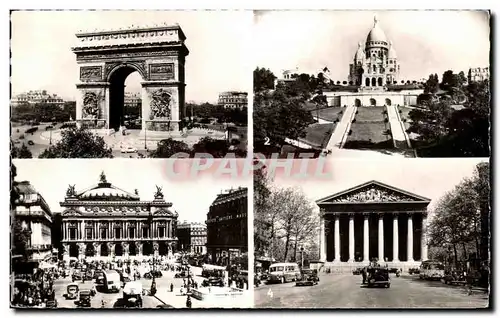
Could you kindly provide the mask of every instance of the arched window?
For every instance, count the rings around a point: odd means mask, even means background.
[[[378,86],[382,86],[383,82],[382,78],[378,78]]]
[[[376,106],[376,100],[372,98],[370,100],[370,105],[372,106]]]
[[[355,105],[356,107],[360,107],[361,106],[361,102],[360,99],[355,99]]]
[[[387,98],[386,100],[385,98],[385,101],[386,105],[391,106],[392,104],[391,100]]]
[[[376,72],[376,65],[373,65],[373,72]]]
[[[365,86],[370,86],[370,79],[368,78],[366,78],[365,82]]]
[[[376,80],[376,78],[372,78],[372,81],[371,86],[376,86],[377,85]]]

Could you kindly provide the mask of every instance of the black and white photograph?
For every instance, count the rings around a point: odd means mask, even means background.
[[[344,160],[332,160],[332,178],[325,179],[294,180],[290,178],[269,176],[263,168],[254,179],[254,224],[255,272],[260,284],[254,290],[254,308],[404,309],[483,309],[490,306],[491,253],[490,248],[490,169],[488,159],[467,158],[463,159],[418,159],[390,161]]]
[[[13,160],[11,172],[11,306],[15,308],[55,308],[74,309],[97,308],[246,308],[253,306],[248,286],[248,182],[244,180],[218,179],[208,176],[174,183],[166,172],[164,160],[52,160],[34,159],[30,160]],[[134,169],[129,168],[132,161]]]
[[[11,11],[11,128],[12,158],[168,158],[177,153],[208,153],[215,157],[223,157],[228,153],[237,157],[245,157],[247,148],[248,93],[251,89],[251,60],[247,46],[252,24],[252,11],[71,11]]]
[[[490,99],[490,12],[460,10],[354,11],[313,10],[307,11],[254,11],[254,47],[263,48],[256,51],[254,71],[254,152],[270,157],[274,154],[298,158],[301,153],[336,157],[376,159],[391,156],[399,158],[434,157],[489,157]]]

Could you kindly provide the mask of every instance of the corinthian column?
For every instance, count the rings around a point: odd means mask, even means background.
[[[379,214],[378,225],[378,257],[380,261],[384,261],[385,257],[384,254],[384,231],[383,214]]]
[[[364,228],[363,243],[363,260],[365,261],[369,261],[369,216],[370,215],[366,214],[364,216],[364,225],[363,230]]]
[[[340,252],[340,230],[339,219],[339,215],[335,215],[334,231],[335,251],[335,257],[334,261],[336,262],[340,262],[341,261]]]
[[[422,226],[421,245],[421,261],[425,261],[428,260],[427,251],[427,237],[426,232],[427,214],[425,213],[423,214],[422,215]]]
[[[407,260],[408,262],[412,262],[414,261],[413,256],[413,225],[412,216],[410,213],[408,216],[408,224],[407,243]]]
[[[324,214],[321,214],[320,217],[320,261],[325,262],[326,260],[326,248],[325,229],[325,223]]]
[[[393,225],[393,262],[399,262],[399,241],[398,222],[398,215],[396,214],[394,214]]]
[[[354,230],[354,216],[355,215],[351,214],[349,216],[349,262],[354,262],[355,243]]]

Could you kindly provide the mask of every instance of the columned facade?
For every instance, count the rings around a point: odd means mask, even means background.
[[[105,175],[101,174],[100,182],[95,186],[81,192],[76,192],[74,186],[70,186],[67,191],[65,200],[59,204],[63,207],[62,218],[62,233],[63,259],[68,260],[73,257],[80,259],[86,258],[95,259],[134,259],[154,256],[171,256],[175,250],[177,241],[176,232],[178,214],[172,210],[172,204],[164,200],[160,189],[158,186],[153,201],[141,201],[137,193],[133,194],[120,189],[107,182]]]
[[[427,259],[427,243],[425,237],[425,227],[427,220],[427,207],[431,200],[384,184],[377,181],[371,181],[361,185],[316,201],[321,210],[320,223],[320,242],[321,260],[325,261],[328,266],[340,266],[344,263],[351,263],[356,267],[360,263],[365,264],[374,259],[402,268],[416,266],[420,262]],[[333,237],[323,234],[328,233],[334,233]]]

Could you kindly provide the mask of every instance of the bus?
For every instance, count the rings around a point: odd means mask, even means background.
[[[115,292],[115,293],[119,292],[121,283],[120,275],[117,271],[113,270],[108,270],[103,272],[104,276],[103,285],[105,291],[110,292]]]
[[[440,280],[444,278],[445,274],[445,268],[443,263],[438,261],[429,260],[421,262],[419,278],[421,279],[428,280]]]
[[[269,266],[269,275],[268,282],[274,282],[285,283],[289,281],[295,281],[300,279],[301,273],[298,264],[294,263],[276,263]]]

